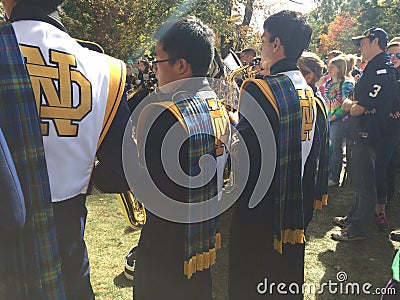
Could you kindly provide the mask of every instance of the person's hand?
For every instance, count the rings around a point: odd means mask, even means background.
[[[234,112],[230,112],[232,111],[228,112],[228,115],[231,123],[233,124],[237,124],[239,121],[239,116],[238,111]]]
[[[398,111],[394,113],[390,113],[389,117],[395,119],[396,119],[400,118],[400,112]]]
[[[373,114],[377,113],[376,112],[376,109],[375,108],[371,110],[365,110],[364,114],[368,115]]]

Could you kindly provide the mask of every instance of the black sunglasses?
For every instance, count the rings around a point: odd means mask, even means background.
[[[400,53],[391,53],[390,55],[389,53],[390,59],[392,59],[396,56],[397,59],[400,59]]]
[[[159,60],[155,59],[151,62],[152,64],[153,65],[158,64],[158,63],[170,61],[175,61],[178,59],[169,59]]]

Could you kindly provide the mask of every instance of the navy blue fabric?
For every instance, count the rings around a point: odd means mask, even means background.
[[[355,86],[354,93],[354,98],[359,105],[369,110],[376,110],[376,114],[365,114],[355,117],[350,117],[348,127],[349,137],[353,140],[374,146],[381,142],[383,134],[387,133],[391,129],[389,114],[395,110],[396,106],[397,90],[396,73],[384,51],[374,57],[368,64],[359,80]],[[360,137],[360,132],[365,133]]]
[[[97,152],[97,158],[100,163],[96,167],[93,172],[92,179],[97,187],[102,191],[106,193],[118,193],[126,191],[130,189],[125,177],[122,161],[122,146],[125,129],[128,125],[131,132],[131,124],[129,123],[130,113],[126,98],[126,94],[124,94],[122,98],[116,114],[110,127],[102,143]],[[137,157],[136,146],[132,150],[132,157]],[[131,168],[138,168],[137,163],[138,165],[137,159],[133,159],[135,165]]]
[[[3,133],[0,128],[0,191],[1,195],[0,200],[1,205],[0,216],[0,236],[4,242],[3,237],[13,236],[22,231],[25,221],[26,212],[23,195],[17,173],[9,150],[5,139]]]

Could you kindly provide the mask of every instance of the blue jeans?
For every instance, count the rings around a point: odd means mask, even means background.
[[[346,123],[339,120],[337,120],[330,123],[330,128],[329,137],[330,141],[329,154],[329,179],[330,179],[336,182],[339,182],[341,170],[342,170],[343,154],[343,140],[345,135]]]
[[[377,191],[377,204],[386,204],[387,202],[388,189],[387,180],[387,168],[393,154],[395,147],[399,141],[400,135],[396,134],[391,135],[384,135],[381,139],[381,141],[377,147],[376,154],[376,169]]]
[[[353,185],[354,193],[354,203],[352,209],[348,215],[349,225],[348,227],[351,233],[360,236],[367,236],[373,225],[377,195],[375,165],[375,149],[367,144],[355,143],[352,148],[350,171],[351,181]]]

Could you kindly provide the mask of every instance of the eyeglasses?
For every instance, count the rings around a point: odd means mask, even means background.
[[[400,59],[400,53],[392,53],[390,54],[389,55],[391,60],[395,57],[398,59]]]
[[[159,60],[155,59],[152,61],[152,65],[155,65],[162,62],[175,61],[178,59],[169,59]]]

